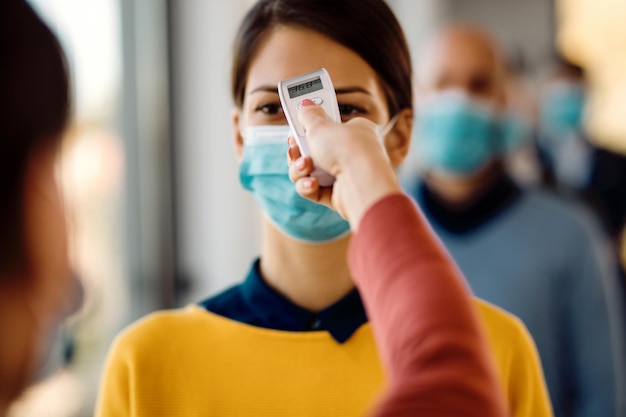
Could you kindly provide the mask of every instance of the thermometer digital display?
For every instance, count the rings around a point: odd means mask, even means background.
[[[288,87],[289,97],[293,99],[312,92],[318,91],[323,89],[323,85],[320,76],[314,79],[303,83]]]

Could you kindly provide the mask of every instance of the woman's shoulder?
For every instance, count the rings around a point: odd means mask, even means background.
[[[228,325],[228,320],[209,312],[197,305],[190,305],[184,308],[158,311],[151,313],[131,324],[119,333],[113,345],[113,349],[119,355],[131,354],[135,355],[138,352],[154,350],[155,345],[162,349],[180,342],[194,335],[199,335],[203,338],[209,338],[223,327]]]
[[[526,209],[527,213],[538,213],[541,218],[545,220],[545,223],[555,223],[559,226],[565,228],[576,228],[587,227],[587,223],[596,223],[595,214],[583,202],[572,197],[558,194],[539,188],[531,188],[526,191],[522,200],[522,206]]]
[[[513,416],[518,417],[547,417],[552,416],[551,406],[540,360],[534,341],[523,322],[517,317],[501,308],[482,300],[475,298],[475,304],[485,329],[487,338],[492,350],[500,378],[505,389],[506,396]]]
[[[497,359],[501,366],[509,368],[516,362],[514,366],[536,368],[539,374],[542,374],[541,365],[539,361],[536,345],[532,336],[521,319],[513,314],[499,307],[481,299],[474,298],[477,309],[485,330],[487,338]]]
[[[497,306],[479,298],[474,298],[474,303],[477,309],[482,322],[489,336],[494,335],[501,337],[505,340],[524,338],[527,333],[526,327],[518,317],[511,313]]]

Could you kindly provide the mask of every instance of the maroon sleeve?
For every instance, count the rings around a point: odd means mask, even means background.
[[[381,199],[370,208],[363,217],[349,249],[349,259],[351,271],[363,298],[373,329],[388,378],[388,388],[375,412],[375,416],[482,416],[506,416],[504,401],[497,379],[493,360],[489,354],[486,340],[471,301],[469,290],[457,268],[432,231],[414,203],[405,194],[395,194]]]

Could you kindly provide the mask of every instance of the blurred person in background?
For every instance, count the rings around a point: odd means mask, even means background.
[[[588,99],[588,83],[585,69],[564,57],[559,55],[552,75],[545,86],[541,99],[540,140],[539,141],[544,169],[544,183],[558,192],[580,199],[597,213],[616,247],[616,253],[620,254],[620,243],[626,220],[626,155],[596,145],[585,129],[585,116]],[[623,265],[620,272],[624,274]]]
[[[426,99],[418,105],[415,147],[421,166],[420,181],[414,192],[435,231],[460,267],[476,295],[518,315],[529,329],[537,344],[556,416],[624,416],[624,348],[621,334],[624,324],[617,287],[617,278],[609,258],[606,240],[594,218],[580,207],[543,192],[521,188],[507,175],[502,161],[507,149],[507,125],[503,59],[492,38],[481,29],[470,25],[453,25],[440,32],[431,42],[423,61],[419,81]]]
[[[241,186],[252,192],[264,215],[263,249],[244,282],[186,309],[156,313],[127,328],[115,341],[105,368],[96,416],[243,415],[329,415],[356,416],[365,414],[386,382],[375,342],[376,323],[369,324],[365,306],[374,304],[375,292],[365,292],[363,301],[355,285],[348,258],[350,244],[360,240],[359,234],[351,239],[350,224],[335,211],[301,197],[290,179],[286,154],[291,133],[280,104],[277,86],[278,81],[325,67],[334,81],[343,122],[362,116],[375,124],[391,166],[398,167],[408,151],[413,119],[411,59],[402,29],[384,0],[260,0],[246,14],[235,40],[232,71],[233,137],[240,164]],[[509,415],[520,417],[551,416],[545,383],[532,341],[518,319],[487,303],[473,300],[486,335]],[[424,233],[424,245],[407,254],[420,269],[439,264],[444,256],[447,273],[456,268],[429,233]],[[454,352],[432,346],[433,360],[445,362]],[[422,339],[407,340],[408,346],[439,340],[436,332]],[[450,373],[446,378],[473,378],[472,373]],[[389,244],[385,256],[392,260],[399,256]],[[360,268],[371,275],[378,269]],[[381,256],[380,268],[387,264]],[[401,222],[401,216],[389,216]]]
[[[0,206],[0,339],[0,414],[6,413],[9,406],[23,390],[41,376],[52,359],[50,351],[59,332],[59,326],[67,316],[78,309],[82,296],[82,287],[71,271],[67,254],[66,216],[60,191],[55,178],[55,167],[63,133],[70,114],[70,88],[65,59],[57,39],[24,0],[3,0],[0,4],[0,194],[3,202]]]
[[[527,74],[529,69],[522,51],[519,47],[510,47],[506,55],[504,72],[505,84],[504,90],[506,114],[508,119],[510,142],[513,146],[509,146],[508,151],[503,154],[503,159],[506,169],[515,181],[526,186],[538,185],[542,180],[541,173],[542,172],[537,145],[537,101],[534,93],[528,84]]]
[[[544,182],[549,186],[556,187],[563,191],[581,193],[588,187],[591,178],[593,149],[586,137],[583,127],[583,121],[587,98],[587,91],[584,73],[582,68],[567,61],[563,58],[559,58],[553,76],[542,89],[540,100],[539,141],[542,158],[545,170],[545,177]]]

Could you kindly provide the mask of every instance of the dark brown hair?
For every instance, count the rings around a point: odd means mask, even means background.
[[[23,203],[26,171],[28,160],[35,150],[45,146],[58,144],[70,114],[70,102],[69,79],[64,55],[56,37],[24,0],[0,0],[0,199],[0,273],[13,273],[25,266]]]
[[[251,60],[263,38],[275,27],[281,25],[290,25],[304,27],[325,35],[356,53],[368,63],[377,73],[385,92],[390,113],[392,115],[405,108],[412,108],[411,61],[408,47],[401,26],[388,6],[383,0],[259,0],[246,15],[239,29],[235,40],[232,70],[232,96],[236,105],[241,107],[243,103],[247,76]]]

